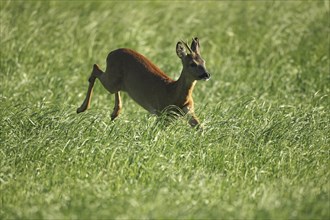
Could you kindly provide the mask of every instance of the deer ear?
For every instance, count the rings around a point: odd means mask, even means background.
[[[198,54],[199,54],[200,50],[200,46],[199,39],[196,37],[192,39],[191,47],[192,51]]]
[[[93,65],[93,70],[100,70],[99,66],[96,64]]]
[[[176,52],[179,58],[181,59],[187,55],[185,48],[185,47],[182,42],[178,42],[176,46]]]

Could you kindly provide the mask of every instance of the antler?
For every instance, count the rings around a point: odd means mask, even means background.
[[[189,51],[191,55],[193,52],[189,46],[185,41],[181,40],[181,41]]]

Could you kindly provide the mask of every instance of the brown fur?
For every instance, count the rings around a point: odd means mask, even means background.
[[[76,109],[78,113],[85,111],[89,107],[93,86],[96,78],[100,80],[103,86],[111,93],[115,93],[115,106],[111,116],[113,120],[118,116],[122,107],[120,95],[120,91],[127,92],[131,98],[151,113],[159,115],[169,106],[176,106],[181,109],[184,114],[189,114],[190,118],[189,123],[193,126],[200,124],[194,113],[194,104],[192,94],[196,81],[202,79],[208,79],[210,75],[207,73],[204,60],[200,57],[199,48],[200,46],[199,41],[196,37],[192,43],[191,49],[187,48],[191,53],[187,54],[185,49],[188,45],[178,41],[176,48],[177,54],[183,63],[183,68],[179,79],[175,81],[169,77],[148,59],[143,55],[132,50],[124,48],[115,50],[109,53],[107,60],[107,66],[104,73],[97,65],[94,65],[93,70],[89,79],[90,84],[84,101],[80,108]]]

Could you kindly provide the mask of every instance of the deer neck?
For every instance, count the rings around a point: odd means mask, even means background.
[[[183,69],[179,78],[174,84],[174,92],[177,99],[177,102],[184,106],[185,105],[189,102],[190,102],[193,90],[196,83],[196,80],[193,79],[189,77],[189,73],[187,74]]]

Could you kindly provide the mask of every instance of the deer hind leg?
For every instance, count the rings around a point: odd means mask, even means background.
[[[118,92],[115,93],[115,106],[111,115],[111,120],[114,120],[119,115],[122,108],[122,104],[119,90]]]
[[[97,77],[99,77],[102,73],[101,74],[100,70],[97,65],[95,65],[93,66],[93,70],[91,74],[91,75],[88,80],[89,82],[89,84],[86,96],[81,106],[77,109],[77,113],[79,113],[83,112],[89,108],[93,91],[94,84]]]
[[[92,94],[93,93],[93,89],[95,81],[95,78],[91,77],[89,79],[89,84],[87,93],[85,99],[82,104],[77,110],[77,113],[79,113],[83,112],[89,108]]]

